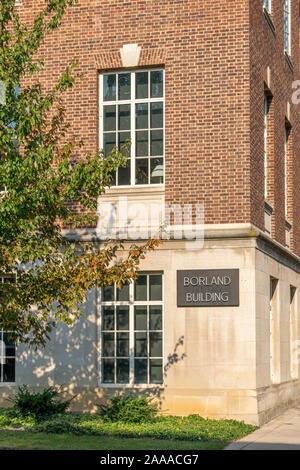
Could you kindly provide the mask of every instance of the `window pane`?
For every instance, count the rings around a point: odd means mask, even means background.
[[[121,185],[130,185],[131,177],[131,167],[130,160],[128,160],[125,167],[119,167],[118,172],[118,184]]]
[[[162,330],[162,306],[150,306],[150,330]]]
[[[114,359],[103,359],[102,362],[102,374],[103,378],[102,379],[104,383],[114,383]]]
[[[127,359],[118,359],[117,362],[117,383],[129,383],[129,360]]]
[[[135,333],[135,357],[146,357],[148,356],[147,351],[147,333],[145,332],[137,332],[139,333]]]
[[[114,307],[112,306],[108,306],[110,307],[103,307],[102,311],[103,313],[103,330],[105,331],[110,330],[114,330]]]
[[[148,184],[148,163],[149,165],[148,159],[136,159],[136,184]]]
[[[109,286],[102,288],[102,301],[106,302],[107,301],[113,301],[114,299],[114,285],[110,286]]]
[[[13,341],[9,340],[9,335],[8,333],[4,333],[3,336],[3,340],[5,344],[5,356],[10,357],[14,357],[15,355],[15,344]]]
[[[104,101],[115,101],[116,99],[116,75],[114,74],[112,75],[104,75]]]
[[[154,301],[161,300],[162,300],[162,276],[160,275],[151,275],[149,276],[150,290],[150,300]]]
[[[137,131],[136,134],[136,155],[137,157],[144,156],[148,156],[148,131]]]
[[[118,306],[117,309],[117,330],[129,330],[129,307],[127,306]]]
[[[163,155],[163,131],[161,130],[154,130],[156,131],[151,131],[151,156],[154,156]]]
[[[148,72],[140,72],[136,73],[136,99],[139,99],[148,98]]]
[[[103,339],[102,347],[103,351],[102,356],[105,357],[112,357],[115,355],[114,352],[114,333],[103,333],[102,337]]]
[[[119,132],[118,135],[118,146],[120,150],[122,146],[126,144],[126,141],[130,141],[130,132]],[[127,145],[127,152],[126,154],[123,149],[122,153],[129,158],[130,158],[130,153],[131,153],[130,149],[130,145]]]
[[[5,364],[3,364],[3,381],[6,382],[14,382],[15,380],[15,359],[5,359]]]
[[[117,333],[117,357],[129,357],[129,333]]]
[[[110,106],[104,106],[104,131],[115,131],[116,129],[116,106],[112,105]]]
[[[162,128],[163,126],[163,104],[162,102],[160,103],[151,103],[151,124],[151,128]]]
[[[130,130],[131,127],[130,122],[130,105],[126,105],[120,105],[118,108],[118,126],[119,130]]]
[[[109,155],[116,146],[116,134],[114,133],[105,133],[104,136],[104,155],[107,156]]]
[[[147,276],[145,275],[140,275],[135,282],[135,284],[134,288],[135,292],[134,296],[136,301],[143,301],[147,300]]]
[[[164,179],[164,174],[163,176],[164,171],[163,160],[162,158],[152,158],[150,161],[150,183],[153,184],[162,184]]]
[[[162,333],[155,332],[151,332],[150,335],[150,356],[153,357],[162,357]]]
[[[117,301],[129,301],[129,286],[128,284],[124,284],[121,289],[116,288],[117,296]]]
[[[136,129],[147,129],[148,127],[148,103],[138,103],[140,104],[136,104]]]
[[[124,74],[119,74],[119,87],[118,96],[119,100],[127,100],[131,98],[131,77],[130,73],[126,73]]]
[[[155,384],[162,384],[163,382],[162,364],[162,360],[152,359],[151,361],[150,359],[150,383]]]
[[[147,330],[147,306],[135,306],[134,310],[135,312],[135,330]]]
[[[151,74],[151,98],[163,97],[163,71],[152,71]]]
[[[134,362],[134,368],[135,366],[134,375],[134,382],[137,383],[147,383],[147,363],[148,363],[147,359],[136,359]]]

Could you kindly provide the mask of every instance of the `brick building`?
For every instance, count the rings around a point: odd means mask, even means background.
[[[40,53],[46,60],[42,78],[46,86],[53,84],[66,65],[75,58],[84,77],[68,95],[68,116],[73,132],[83,138],[86,150],[94,152],[100,147],[108,151],[129,137],[132,142],[129,164],[116,175],[116,183],[99,201],[100,220],[102,207],[126,201],[127,207],[139,205],[148,214],[152,206],[162,207],[158,220],[163,223],[165,206],[173,206],[172,225],[177,227],[176,208],[188,207],[192,214],[191,225],[196,223],[197,208],[203,208],[204,241],[172,236],[143,261],[138,283],[121,291],[92,292],[86,307],[86,316],[71,329],[58,328],[46,349],[38,354],[20,346],[16,354],[15,383],[0,383],[4,398],[17,384],[28,383],[35,387],[61,383],[78,394],[76,407],[89,410],[113,392],[123,390],[151,391],[159,396],[162,410],[175,414],[199,413],[204,416],[237,418],[260,425],[300,398],[300,370],[297,358],[297,342],[300,338],[300,191],[300,163],[299,154],[300,116],[293,83],[300,78],[299,29],[299,0],[215,0],[185,0],[171,1],[81,0],[68,11],[60,29],[48,37]],[[39,0],[22,0],[19,14],[30,21],[43,2]],[[82,229],[67,235],[88,240],[95,237],[94,229]],[[107,228],[101,221],[95,233],[100,239]],[[115,227],[119,231],[122,209],[118,205]],[[133,217],[142,226],[146,218],[137,212]]]

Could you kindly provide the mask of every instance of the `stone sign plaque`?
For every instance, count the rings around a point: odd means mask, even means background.
[[[221,270],[183,270],[177,271],[177,307],[200,307],[239,306],[239,269]]]

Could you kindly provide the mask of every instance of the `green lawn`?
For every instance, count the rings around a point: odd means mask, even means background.
[[[185,417],[160,415],[146,422],[109,421],[99,414],[65,413],[42,419],[37,420],[32,417],[21,417],[13,407],[9,409],[0,409],[0,448],[68,450],[195,450],[223,449],[227,442],[239,439],[254,431],[255,427],[245,423],[233,420],[221,420],[205,419],[198,415],[190,415]]]
[[[227,443],[212,442],[161,440],[143,438],[133,439],[120,438],[104,436],[76,436],[68,434],[56,434],[34,433],[19,431],[0,431],[0,447],[16,449],[37,450],[221,450]]]

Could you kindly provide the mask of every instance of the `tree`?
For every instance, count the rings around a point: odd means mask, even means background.
[[[0,81],[3,85],[0,104],[0,199],[0,277],[3,281],[0,285],[0,329],[12,332],[12,339],[35,346],[44,345],[53,327],[60,321],[70,325],[81,313],[80,307],[86,299],[88,291],[94,287],[106,286],[116,282],[118,287],[136,278],[138,264],[148,250],[153,250],[159,241],[150,239],[144,244],[132,246],[126,259],[116,263],[116,252],[123,247],[122,242],[112,241],[99,247],[68,240],[62,236],[62,227],[67,225],[74,228],[94,224],[98,196],[111,185],[113,172],[119,167],[126,165],[127,145],[115,150],[106,158],[101,150],[95,155],[86,154],[77,162],[71,157],[82,145],[79,138],[70,138],[65,118],[64,92],[74,86],[76,78],[75,63],[69,65],[51,92],[44,92],[37,76],[44,62],[37,54],[45,35],[58,28],[67,8],[72,6],[78,0],[45,0],[45,7],[36,17],[30,28],[22,24],[14,5],[14,0],[1,0],[0,13]],[[85,211],[74,213],[71,208],[70,201],[77,201]],[[13,272],[15,281],[10,281]]]

